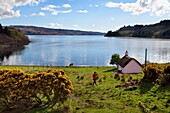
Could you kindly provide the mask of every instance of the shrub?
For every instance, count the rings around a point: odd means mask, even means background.
[[[165,66],[164,67],[162,75],[161,73],[160,75],[158,79],[157,78],[157,83],[160,85],[165,85],[169,83],[170,81],[170,64]]]
[[[120,77],[118,73],[116,73],[114,77],[115,79],[119,79]]]
[[[106,80],[107,76],[105,75],[104,74],[103,80]]]
[[[125,82],[125,76],[123,74],[121,77],[121,81],[124,82]]]
[[[160,68],[158,65],[154,64],[151,64],[147,66],[144,70],[144,74],[145,74],[143,78],[144,81],[153,81],[160,85],[165,85],[169,83],[170,81],[170,64],[164,65],[163,64]]]
[[[53,107],[56,103],[61,104],[66,101],[69,96],[73,91],[74,90],[72,84],[67,76],[63,71],[55,70],[49,70],[45,72],[41,71],[33,74],[26,74],[21,70],[15,69],[11,70],[5,69],[4,70],[0,70],[0,106],[3,106],[2,108],[0,107],[0,111],[12,109],[15,110],[20,109],[18,110],[23,111],[36,107],[43,107],[41,106],[48,107]]]
[[[144,73],[144,75],[143,80],[146,81],[154,81],[158,78],[159,74],[160,72],[161,74],[161,71],[159,67],[155,64],[149,64],[149,65],[145,67],[143,71]]]
[[[170,64],[169,64],[165,66],[164,71],[165,74],[170,74]]]

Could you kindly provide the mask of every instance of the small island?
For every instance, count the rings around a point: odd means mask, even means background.
[[[107,37],[136,37],[151,38],[155,38],[170,39],[170,20],[163,20],[158,23],[150,25],[139,25],[129,26],[125,26],[116,31],[112,32],[113,31],[109,31],[104,35]]]
[[[19,49],[23,49],[24,47],[24,45],[26,45],[30,43],[30,42],[27,36],[18,29],[17,29],[10,27],[3,27],[0,23],[0,57],[1,61],[4,57],[4,56],[8,56],[14,51]]]

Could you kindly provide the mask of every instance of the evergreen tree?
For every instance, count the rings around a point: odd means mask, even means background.
[[[9,32],[8,27],[5,27],[4,29],[4,33],[7,35],[9,35]]]
[[[4,32],[3,31],[3,28],[1,24],[0,25],[0,33]]]

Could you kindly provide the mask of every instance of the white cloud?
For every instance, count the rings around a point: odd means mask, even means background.
[[[60,13],[64,13],[62,14],[67,13],[71,13],[73,11],[71,10],[59,11],[56,10],[51,13],[53,15],[58,15]]]
[[[69,13],[73,11],[71,10],[67,10],[63,11],[59,11],[59,13]]]
[[[130,12],[134,15],[139,15],[145,13],[150,13],[150,15],[161,16],[166,14],[170,14],[170,4],[169,0],[138,0],[134,3],[120,3],[108,2],[104,5],[107,7],[112,8],[112,7],[114,8],[118,7],[116,8],[121,8],[122,10],[126,12]]]
[[[33,13],[29,16],[45,16],[45,13],[41,12],[37,13],[39,14]]]
[[[88,6],[93,7],[98,7],[100,6],[96,4],[96,5],[91,4]]]
[[[58,15],[60,13],[69,13],[73,11],[71,10],[59,11],[55,9],[57,8],[61,8],[61,6],[49,5],[40,9],[43,10],[50,11],[51,13],[51,15]],[[63,7],[65,8],[67,8],[72,7],[68,4],[64,4]]]
[[[54,11],[50,14],[53,15],[57,15],[59,13],[56,11]]]
[[[99,7],[99,5],[94,5],[95,7]]]
[[[83,13],[88,13],[88,11],[86,10],[80,10],[76,12]]]
[[[6,18],[19,17],[20,15],[20,10],[15,11],[11,10],[2,10],[0,7],[0,19]]]
[[[42,8],[41,9],[41,10],[50,11],[51,13],[51,15],[57,15],[58,14],[58,10],[57,12],[56,8],[60,8],[60,6],[51,5],[47,5],[49,6],[46,6]]]
[[[49,23],[48,26],[53,27],[60,27],[64,25],[57,23],[56,23]]]
[[[108,2],[105,4],[105,6],[110,8],[115,7],[120,7],[119,3],[120,5],[121,3]]]
[[[71,5],[69,4],[63,4],[63,7],[66,8],[71,8]]]
[[[28,5],[32,5],[36,4],[34,5],[40,4],[38,3],[45,1],[43,0],[0,0],[0,19],[7,18],[17,17],[21,16],[20,14],[20,10],[16,10],[16,12],[13,8],[15,7]]]
[[[29,16],[36,16],[36,13],[33,13]]]
[[[56,8],[60,8],[60,6],[51,5],[47,5],[49,6],[46,6],[40,9],[43,10],[50,11],[51,12],[55,11]]]
[[[40,13],[39,11],[38,16],[45,16],[45,13],[41,12]]]
[[[73,27],[79,27],[79,25],[73,25]]]

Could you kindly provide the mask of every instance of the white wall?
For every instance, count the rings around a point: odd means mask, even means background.
[[[121,71],[122,71],[122,67],[119,65],[118,66],[118,70]]]

